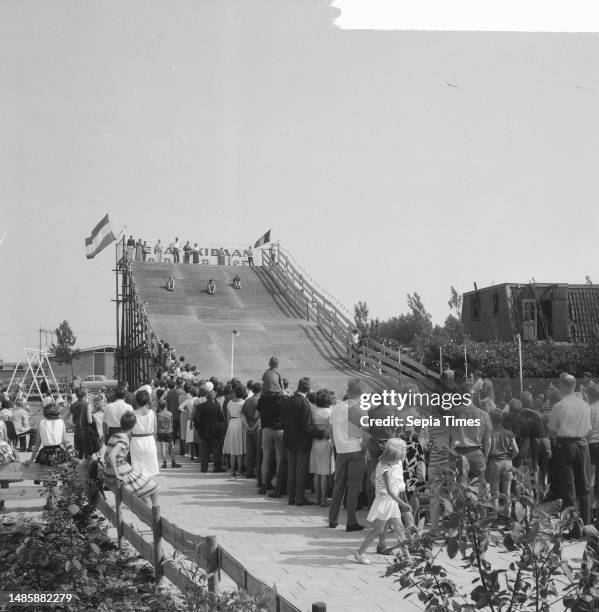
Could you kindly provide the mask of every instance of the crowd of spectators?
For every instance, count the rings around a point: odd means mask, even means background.
[[[68,419],[74,428],[74,446],[78,456],[108,457],[116,443],[109,440],[118,435],[135,473],[146,479],[132,484],[149,496],[157,492],[147,481],[162,470],[180,467],[182,461],[199,463],[199,473],[230,471],[231,476],[256,480],[256,493],[274,499],[286,497],[289,505],[304,506],[317,504],[327,509],[328,527],[337,528],[342,504],[346,510],[346,531],[362,530],[356,514],[360,507],[370,507],[378,493],[377,467],[389,440],[402,439],[406,446],[401,461],[405,499],[415,515],[423,501],[429,503],[430,528],[434,533],[442,530],[439,501],[446,471],[457,457],[464,479],[478,478],[479,486],[490,495],[498,517],[512,515],[511,498],[519,485],[513,474],[527,472],[538,502],[562,499],[564,507],[577,507],[583,524],[590,524],[599,491],[596,467],[599,462],[599,387],[588,374],[579,385],[574,377],[565,373],[542,394],[523,393],[506,401],[496,398],[493,382],[478,371],[470,381],[445,380],[448,389],[471,395],[473,404],[441,408],[405,407],[401,416],[457,416],[462,424],[454,426],[443,422],[424,427],[395,427],[384,417],[396,415],[396,406],[379,406],[368,409],[368,428],[363,423],[360,399],[366,390],[362,378],[350,378],[340,398],[330,389],[313,389],[309,378],[301,378],[293,391],[280,373],[276,356],[259,379],[250,381],[209,379],[163,342],[159,378],[146,380],[135,392],[123,381],[109,399],[102,391],[90,400],[85,389],[79,387],[74,398],[68,398]],[[22,397],[9,398],[2,392],[0,438],[9,439],[5,426],[11,422],[22,450],[31,449],[37,434],[29,425]],[[48,393],[44,399],[44,411],[64,403],[64,398]],[[126,419],[131,444],[121,436],[126,413],[135,414],[135,422]],[[52,433],[54,446],[62,444],[61,432]],[[49,443],[37,436],[36,453]],[[467,425],[467,419],[475,419],[480,425]],[[125,464],[114,462],[115,470]]]

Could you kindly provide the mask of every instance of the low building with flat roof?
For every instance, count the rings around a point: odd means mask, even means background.
[[[586,344],[599,337],[599,285],[590,284],[578,285],[558,283],[504,283],[464,293],[462,303],[462,321],[465,333],[474,341],[512,341],[520,333],[523,341],[544,340],[551,339],[556,342],[579,345]]]

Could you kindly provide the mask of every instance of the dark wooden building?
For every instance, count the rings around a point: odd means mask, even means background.
[[[521,284],[505,283],[464,293],[462,307],[462,320],[465,331],[473,341],[499,340],[510,341],[519,333],[524,341],[551,339],[556,342],[579,344],[586,344],[594,338],[599,338],[599,285],[579,285],[540,283]]]

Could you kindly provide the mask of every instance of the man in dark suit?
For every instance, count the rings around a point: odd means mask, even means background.
[[[85,427],[85,423],[87,423],[87,418],[88,404],[87,397],[88,393],[86,388],[79,388],[76,393],[77,399],[70,407],[70,412],[74,428],[74,445],[77,456],[80,460],[84,457],[86,444]]]
[[[286,449],[288,466],[287,479],[288,501],[289,505],[305,506],[314,504],[305,497],[305,482],[308,470],[313,437],[328,437],[328,432],[318,430],[313,426],[310,405],[306,397],[310,390],[310,378],[303,378],[299,380],[297,392],[291,397],[287,398],[283,412],[284,429],[283,438],[283,445]]]
[[[194,426],[197,430],[200,441],[200,451],[201,471],[205,473],[208,469],[210,454],[213,458],[213,472],[222,472],[221,461],[222,454],[221,439],[221,432],[224,420],[224,415],[219,403],[216,400],[216,394],[213,390],[207,391],[207,401],[199,404],[196,409],[194,422]]]

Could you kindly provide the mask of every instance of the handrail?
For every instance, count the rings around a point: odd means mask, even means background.
[[[337,343],[345,349],[351,361],[358,365],[361,371],[396,376],[404,375],[417,380],[429,379],[440,380],[440,374],[427,368],[402,352],[370,339],[365,340],[356,345],[352,337],[352,331],[356,329],[354,323],[343,313],[349,310],[322,288],[301,268],[289,252],[278,245],[273,245],[270,250],[262,249],[262,264],[270,273],[273,279],[300,311],[305,313],[306,319],[315,321],[318,326],[333,343]]]

